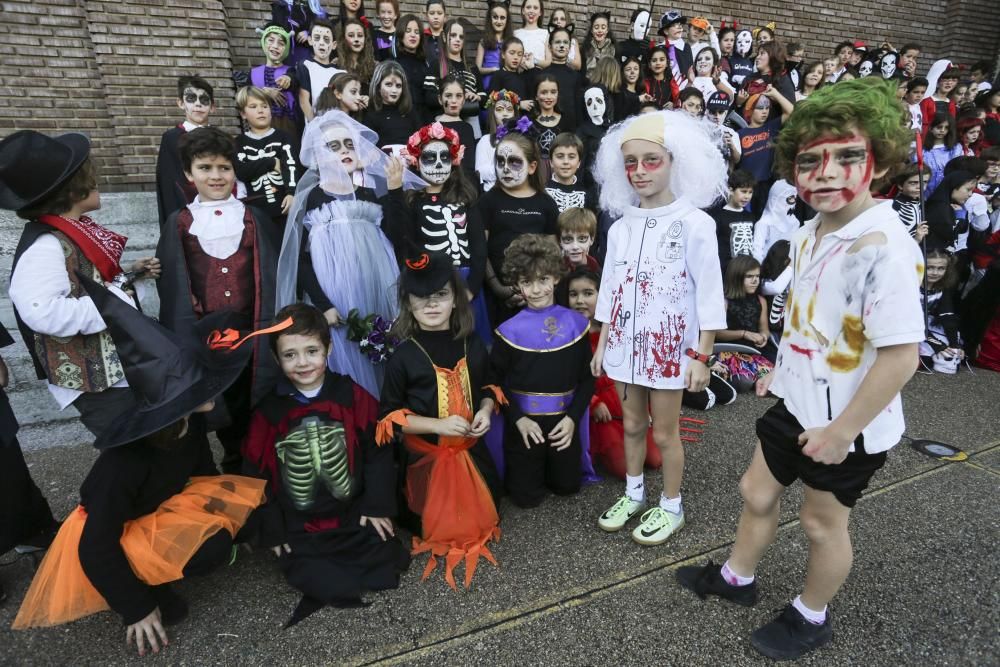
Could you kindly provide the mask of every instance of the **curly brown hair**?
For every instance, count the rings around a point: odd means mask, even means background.
[[[97,189],[97,172],[91,158],[88,157],[73,174],[48,196],[34,204],[16,211],[17,216],[26,220],[36,219],[42,215],[61,215],[72,209],[74,205],[88,197],[90,193]]]
[[[523,234],[515,239],[506,250],[502,268],[507,284],[516,285],[521,279],[532,279],[550,275],[558,282],[567,272],[561,249],[551,236],[539,234]]]

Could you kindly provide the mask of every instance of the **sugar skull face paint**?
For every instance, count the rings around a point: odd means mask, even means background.
[[[800,197],[819,213],[830,213],[838,211],[868,192],[874,173],[874,159],[869,141],[858,133],[842,138],[828,137],[819,139],[801,147],[794,163],[795,184]]]
[[[497,179],[506,189],[516,189],[525,183],[529,175],[527,158],[516,145],[509,142],[501,142],[497,149],[495,156],[495,168]]]
[[[441,185],[448,179],[452,171],[452,159],[448,144],[443,141],[430,141],[422,148],[419,159],[419,172],[422,178],[432,185]]]

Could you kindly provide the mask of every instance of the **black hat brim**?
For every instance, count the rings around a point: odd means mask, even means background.
[[[67,133],[51,139],[69,148],[71,155],[62,172],[46,188],[27,199],[21,198],[0,184],[0,208],[15,211],[27,208],[43,200],[65,183],[82,165],[85,160],[89,157],[91,145],[87,136],[79,133]]]
[[[218,397],[236,381],[244,370],[252,353],[253,345],[246,344],[237,350],[227,354],[226,363],[224,367],[205,370],[201,379],[173,400],[167,403],[148,410],[130,410],[116,418],[95,440],[94,447],[99,450],[109,449],[133,442],[167,427],[192,413],[200,406]]]

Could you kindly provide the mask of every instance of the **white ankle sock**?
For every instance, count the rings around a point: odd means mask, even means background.
[[[644,502],[645,498],[644,478],[644,474],[640,473],[639,475],[633,476],[626,474],[626,494],[633,502]]]
[[[825,607],[819,611],[812,610],[805,606],[801,599],[801,596],[797,596],[791,605],[808,621],[816,625],[821,625],[825,622],[827,614],[827,607]]]
[[[683,513],[681,501],[681,496],[679,495],[675,498],[668,498],[661,493],[659,504],[660,507],[674,514],[681,514]]]
[[[755,579],[755,575],[753,575],[746,577],[739,575],[731,569],[727,560],[723,565],[721,569],[721,575],[726,582],[734,586],[743,586],[751,584]]]

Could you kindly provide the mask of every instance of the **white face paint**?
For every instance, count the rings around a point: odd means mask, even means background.
[[[516,189],[525,183],[528,177],[528,166],[527,161],[521,150],[511,143],[503,141],[497,149],[495,156],[495,170],[497,179],[505,189]]]
[[[603,90],[597,87],[593,87],[586,90],[584,94],[585,107],[592,123],[595,125],[600,126],[604,124],[604,118],[606,110],[606,101],[604,95]]]
[[[323,135],[327,147],[332,154],[323,157],[331,163],[339,163],[348,174],[352,174],[359,166],[358,156],[352,134],[347,128],[339,126],[332,126],[324,130]]]
[[[431,141],[422,147],[418,163],[420,176],[431,185],[441,185],[448,179],[452,171],[451,153],[448,144],[443,141]]]
[[[712,50],[703,48],[699,53],[696,59],[695,66],[696,75],[705,77],[707,76],[711,76],[713,68]]]
[[[894,76],[897,66],[897,56],[893,53],[889,53],[883,56],[880,67],[883,78],[888,79],[892,78]]]
[[[867,77],[872,74],[873,67],[873,63],[869,60],[865,60],[860,63],[858,70],[861,77]]]
[[[753,42],[753,37],[751,32],[747,30],[741,30],[736,37],[736,53],[740,56],[747,57],[751,50]]]
[[[636,17],[632,27],[632,38],[638,40],[643,39],[648,29],[649,25],[650,15],[648,11],[641,11]]]

